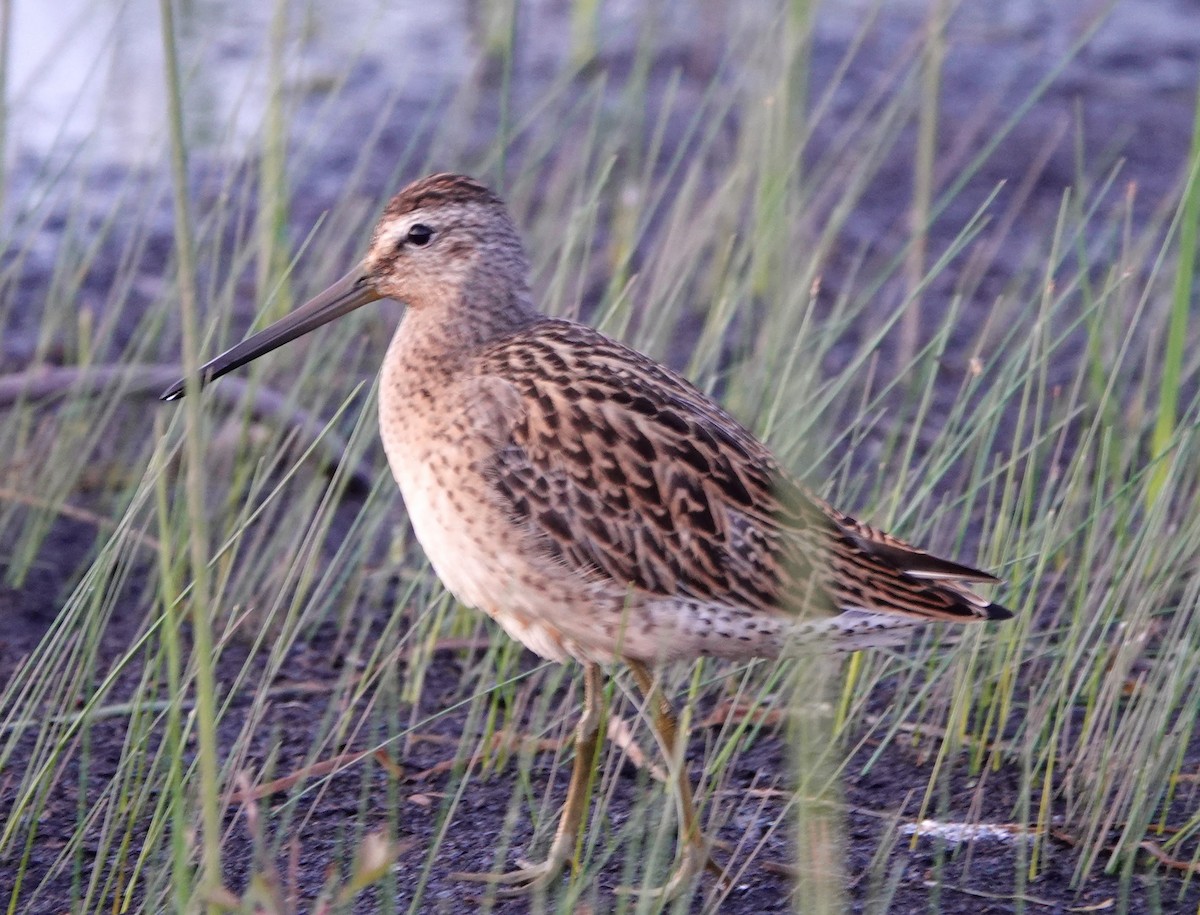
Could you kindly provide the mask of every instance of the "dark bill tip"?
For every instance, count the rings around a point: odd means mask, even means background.
[[[199,386],[202,387],[219,377],[363,305],[381,298],[374,288],[365,270],[360,266],[324,291],[275,323],[241,342],[202,366],[199,371]],[[184,396],[187,385],[186,377],[174,383],[159,396],[162,401],[175,401]]]

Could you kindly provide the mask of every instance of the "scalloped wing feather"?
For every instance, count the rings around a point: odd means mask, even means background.
[[[990,581],[992,576],[933,556],[847,517],[788,479],[765,446],[721,408],[683,378],[586,326],[548,319],[484,350],[478,374],[510,386],[521,409],[509,410],[507,436],[484,471],[513,515],[541,533],[545,550],[586,577],[603,578],[656,595],[678,595],[770,613],[828,614],[851,609],[929,619],[973,620],[1003,617],[1007,612],[959,584],[957,580]]]

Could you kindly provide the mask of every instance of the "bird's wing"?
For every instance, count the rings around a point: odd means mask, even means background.
[[[854,608],[928,618],[987,619],[995,606],[949,580],[933,580],[939,568],[943,579],[988,580],[983,573],[941,560],[847,518],[786,477],[768,450],[739,423],[681,377],[588,327],[549,319],[511,339],[498,341],[483,354],[480,374],[496,381],[520,404],[485,470],[503,501],[538,534],[548,550],[584,575],[599,576],[654,594],[682,595],[769,612],[830,612]]]

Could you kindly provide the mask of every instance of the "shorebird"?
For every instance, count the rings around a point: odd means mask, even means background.
[[[745,427],[680,375],[588,326],[543,315],[536,309],[527,280],[529,263],[517,228],[500,197],[470,177],[441,173],[412,183],[391,200],[374,230],[366,256],[350,273],[297,310],[202,366],[199,383],[206,383],[367,303],[388,297],[408,306],[384,359],[379,394],[380,434],[413,528],[436,574],[459,602],[487,613],[511,636],[544,658],[583,665],[584,696],[568,793],[546,860],[499,875],[463,875],[527,889],[553,881],[570,858],[589,803],[588,788],[601,723],[602,667],[620,661],[631,667],[663,752],[681,759],[675,716],[652,675],[654,665],[706,656],[729,659],[776,658],[795,644],[842,651],[893,643],[903,628],[932,620],[966,623],[1010,618],[1010,611],[971,591],[970,584],[998,581],[987,573],[933,555],[838,511],[795,480]],[[677,862],[661,893],[671,895],[712,861],[694,811],[690,778],[680,763],[670,784],[680,817]],[[171,401],[186,391],[182,380],[161,395]]]

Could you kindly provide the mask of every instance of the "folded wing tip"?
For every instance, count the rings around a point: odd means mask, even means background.
[[[987,621],[998,621],[1007,620],[1013,618],[1015,614],[1010,610],[1002,605],[995,603],[989,603],[984,609]]]

